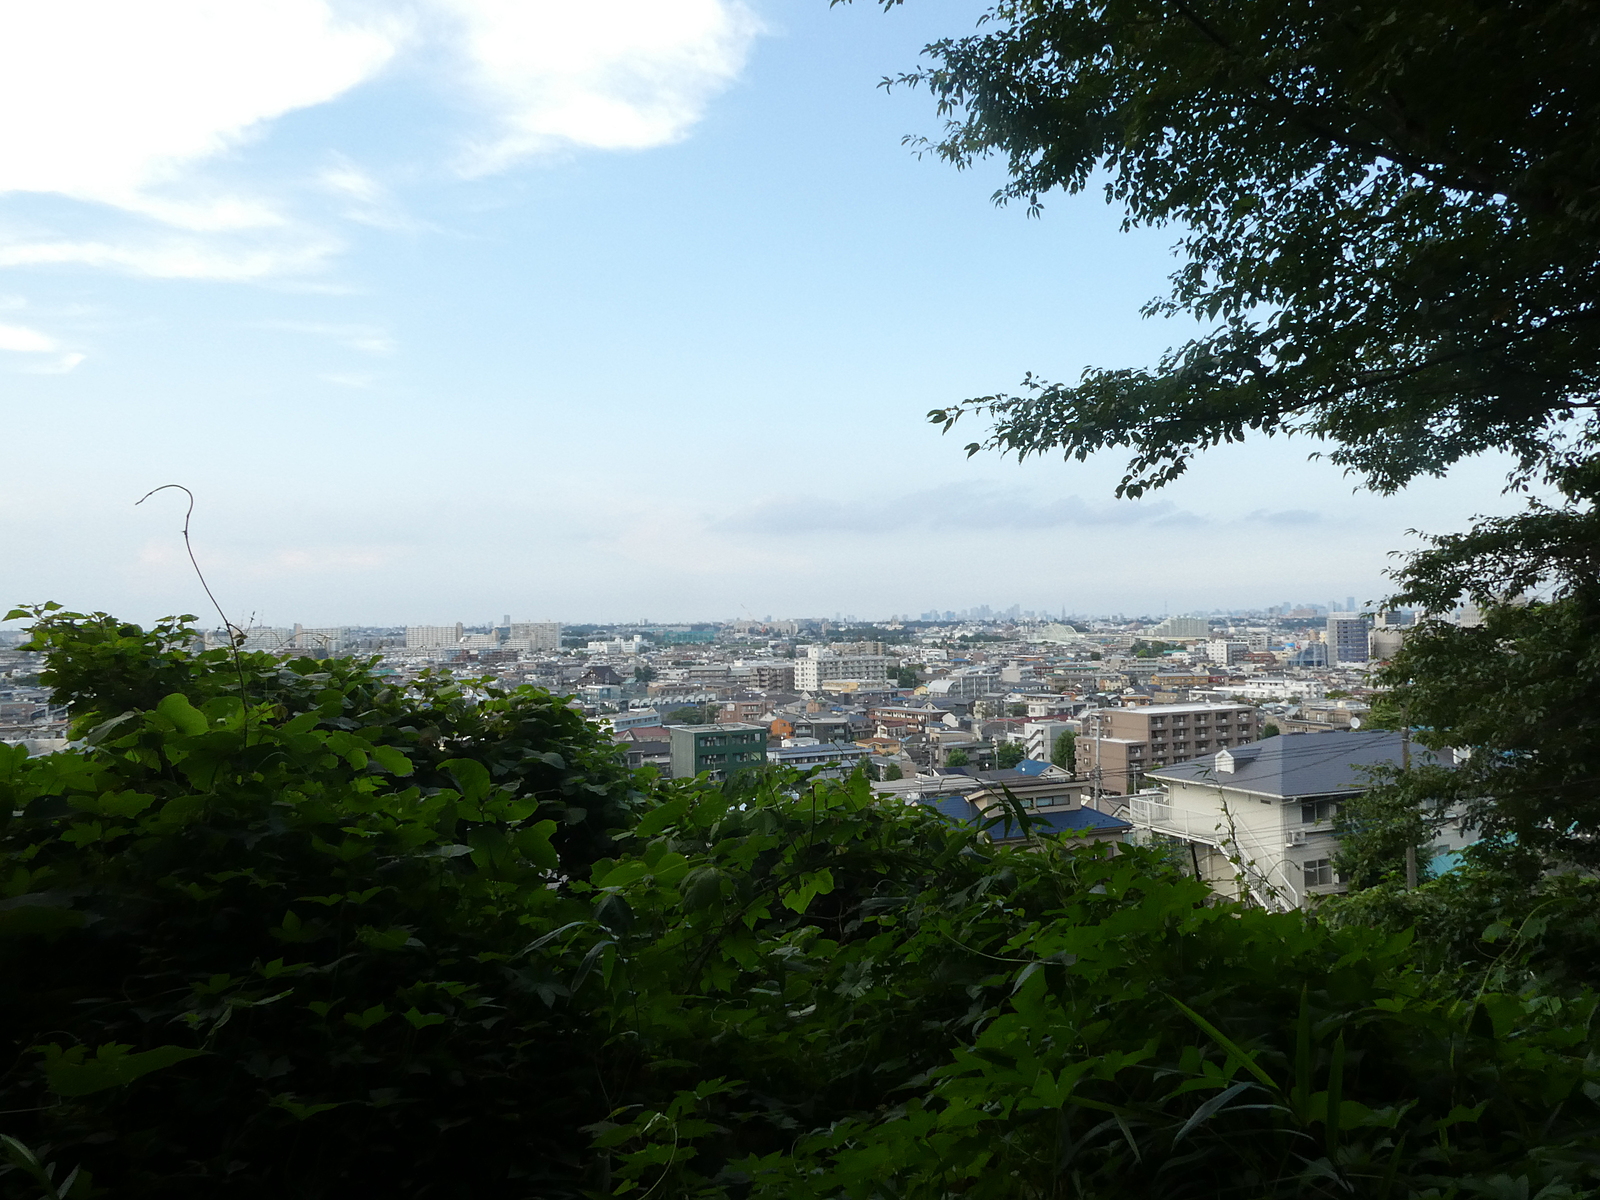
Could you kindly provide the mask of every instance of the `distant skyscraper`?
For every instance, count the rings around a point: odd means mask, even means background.
[[[1356,611],[1356,604],[1353,596],[1346,599],[1346,612],[1352,612]]]

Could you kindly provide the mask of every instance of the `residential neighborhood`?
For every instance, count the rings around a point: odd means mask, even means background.
[[[1364,787],[1370,767],[1401,760],[1400,733],[1362,731],[1373,693],[1370,670],[1398,649],[1417,618],[1410,612],[1359,612],[1352,597],[1343,607],[1285,604],[1262,611],[1160,618],[1078,617],[982,609],[859,622],[850,618],[770,619],[664,625],[566,625],[553,621],[345,628],[253,627],[236,640],[240,649],[289,656],[365,655],[401,685],[425,671],[555,692],[606,729],[628,765],[671,777],[720,779],[765,763],[837,779],[864,770],[884,801],[927,804],[951,819],[983,821],[1001,841],[1029,836],[1010,818],[1012,804],[1027,812],[1030,830],[1073,831],[1100,841],[1159,842],[1222,895],[1248,894],[1271,908],[1300,907],[1342,887],[1332,870],[1333,818],[1341,801]],[[38,683],[36,658],[14,633],[0,652],[0,738],[41,752],[67,745],[68,716]],[[229,646],[226,631],[204,631],[200,646]],[[1458,828],[1437,850],[1452,855],[1467,837]]]

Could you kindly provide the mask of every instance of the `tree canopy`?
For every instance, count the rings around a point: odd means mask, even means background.
[[[1521,480],[1558,468],[1593,445],[1600,382],[1600,149],[1591,133],[1600,121],[1600,25],[1585,0],[1384,0],[1362,4],[1261,0],[1007,0],[990,10],[977,34],[928,46],[931,65],[899,79],[932,90],[950,123],[931,150],[962,167],[991,152],[1005,156],[1012,178],[998,195],[1037,207],[1052,188],[1080,191],[1100,179],[1130,225],[1175,225],[1184,259],[1169,294],[1145,311],[1198,317],[1207,328],[1150,369],[1093,366],[1073,385],[1028,378],[1023,394],[978,397],[929,414],[947,427],[967,411],[994,417],[993,433],[968,448],[1084,457],[1107,446],[1134,451],[1119,492],[1134,497],[1179,475],[1197,450],[1257,433],[1306,434],[1326,441],[1331,458],[1386,492],[1483,450],[1511,450]]]

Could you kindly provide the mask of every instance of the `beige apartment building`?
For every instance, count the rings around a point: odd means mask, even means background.
[[[1147,707],[1097,709],[1084,714],[1077,750],[1077,768],[1099,782],[1099,790],[1105,794],[1123,795],[1138,791],[1142,772],[1182,762],[1258,740],[1263,722],[1255,708],[1245,703],[1155,704]]]

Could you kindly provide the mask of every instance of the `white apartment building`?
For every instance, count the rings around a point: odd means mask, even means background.
[[[836,654],[822,647],[806,647],[806,656],[795,660],[795,689],[802,692],[821,692],[824,684],[833,681],[852,680],[881,684],[887,682],[887,671],[891,658],[885,655],[859,654]]]
[[[956,669],[950,675],[933,680],[928,685],[928,694],[948,698],[972,699],[1002,690],[999,668],[991,667],[970,667]]]
[[[458,622],[452,626],[406,626],[405,649],[429,649],[452,648],[459,646],[464,634],[463,623]]]
[[[1026,722],[1022,727],[1023,744],[1028,758],[1046,762],[1052,761],[1052,754],[1056,739],[1064,732],[1077,732],[1077,722],[1042,720]]]
[[[1211,639],[1204,644],[1204,651],[1207,659],[1211,662],[1226,666],[1230,666],[1243,661],[1245,656],[1251,649],[1250,642],[1243,640]]]
[[[287,628],[254,626],[246,630],[240,649],[244,651],[272,651],[287,650],[295,645],[295,630]]]
[[[1307,907],[1319,896],[1344,891],[1331,865],[1338,846],[1333,824],[1342,803],[1369,787],[1364,768],[1403,761],[1402,734],[1383,730],[1282,735],[1146,772],[1156,790],[1142,791],[1126,799],[1126,817],[1136,826],[1132,841],[1163,842],[1179,848],[1179,859],[1221,896],[1249,899],[1275,912]],[[1474,840],[1456,821],[1441,831],[1435,852],[1449,855]],[[1411,762],[1455,766],[1453,754],[1438,756],[1414,743],[1410,748]]]
[[[1241,683],[1215,686],[1209,690],[1223,696],[1233,696],[1249,700],[1265,700],[1298,699],[1321,700],[1325,693],[1325,685],[1319,680],[1268,677],[1259,679],[1248,679]]]
[[[1205,639],[1209,637],[1209,623],[1206,618],[1190,617],[1168,617],[1150,630],[1146,631],[1144,636],[1157,639]]]
[[[509,625],[507,640],[502,644],[506,648],[533,652],[542,651],[558,651],[561,647],[561,624],[556,622],[514,622]]]

